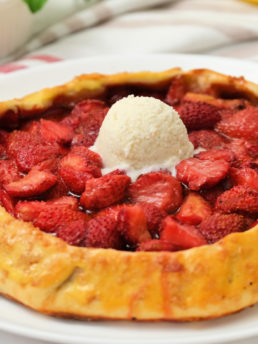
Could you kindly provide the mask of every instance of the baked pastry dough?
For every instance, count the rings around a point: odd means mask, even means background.
[[[107,249],[86,248],[70,246],[60,239],[40,231],[31,224],[15,219],[1,207],[0,212],[0,293],[38,311],[57,316],[102,319],[173,320],[181,321],[213,318],[236,312],[258,302],[258,252],[255,244],[258,240],[258,226],[245,232],[231,234],[214,244],[176,252],[130,252]],[[69,105],[82,99],[99,96],[109,87],[116,85],[132,84],[151,85],[167,85],[175,75],[183,75],[190,88],[201,92],[211,88],[218,94],[237,95],[245,98],[257,105],[258,100],[258,86],[241,78],[230,77],[207,70],[195,70],[183,73],[179,68],[163,72],[124,73],[113,75],[83,75],[64,85],[44,90],[22,98],[0,103],[0,114],[2,118],[15,115],[19,118],[31,117],[33,113],[42,113],[51,107]]]

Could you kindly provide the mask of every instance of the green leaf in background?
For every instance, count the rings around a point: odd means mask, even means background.
[[[38,11],[44,6],[47,1],[48,0],[23,0],[28,6],[30,9],[32,13],[34,13]]]

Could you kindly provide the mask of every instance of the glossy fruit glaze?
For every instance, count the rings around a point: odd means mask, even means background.
[[[205,94],[189,91],[182,77],[175,77],[167,87],[149,89],[140,85],[111,87],[102,99],[87,99],[69,108],[50,109],[40,118],[36,116],[20,123],[10,118],[8,125],[2,123],[3,128],[0,132],[0,201],[7,211],[20,220],[31,222],[45,232],[55,235],[72,245],[100,248],[110,248],[122,250],[167,251],[181,250],[206,244],[212,244],[230,233],[245,231],[257,224],[258,204],[258,107],[239,96],[226,98],[209,89]],[[198,152],[194,157],[181,161],[176,167],[176,176],[165,170],[155,171],[142,175],[134,182],[126,175],[126,171],[116,170],[106,175],[102,175],[102,160],[100,156],[89,149],[94,143],[103,120],[110,106],[115,102],[128,94],[150,96],[158,98],[175,108],[179,113],[188,131],[189,138]]]

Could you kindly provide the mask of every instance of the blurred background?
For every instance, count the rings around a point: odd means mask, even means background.
[[[141,53],[188,53],[209,54],[247,59],[258,60],[258,0],[243,1],[239,0],[0,0],[0,73],[7,73],[45,63],[51,63],[66,59],[86,57],[97,55]]]

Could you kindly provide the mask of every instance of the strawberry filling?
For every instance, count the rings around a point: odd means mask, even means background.
[[[258,208],[258,116],[258,108],[244,99],[225,99],[214,96],[214,90],[207,94],[195,93],[181,75],[173,79],[169,85],[156,85],[149,89],[139,85],[109,87],[103,100],[91,99],[85,100],[75,105],[70,111],[50,109],[44,114],[44,118],[28,120],[18,128],[18,118],[4,130],[0,130],[0,204],[11,214],[21,220],[31,222],[43,231],[56,236],[72,245],[87,247],[137,251],[176,251],[213,243],[232,233],[245,231],[257,224]],[[124,170],[115,170],[102,176],[102,158],[90,149],[94,142],[110,105],[128,94],[142,95],[156,97],[175,107],[188,130],[189,139],[199,151],[194,157],[183,160],[176,167],[176,176],[172,176],[170,172],[162,170],[142,174],[133,183]],[[14,126],[16,130],[8,132]]]

